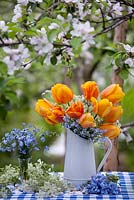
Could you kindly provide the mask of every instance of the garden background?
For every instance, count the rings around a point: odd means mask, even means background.
[[[127,136],[123,134],[119,137],[118,149],[119,155],[119,170],[124,171],[134,171],[134,159],[133,155],[134,147],[134,130],[133,126],[134,120],[134,64],[134,49],[132,47],[134,44],[134,23],[133,19],[134,7],[133,1],[114,1],[113,5],[111,13],[106,9],[110,8],[109,1],[80,1],[82,5],[77,4],[79,1],[54,1],[50,0],[46,1],[19,1],[1,0],[0,3],[0,139],[6,131],[7,132],[16,127],[20,127],[23,122],[34,125],[39,128],[44,132],[47,130],[52,131],[56,131],[59,135],[65,131],[58,124],[56,127],[49,126],[35,111],[35,104],[37,99],[41,98],[44,91],[50,89],[53,84],[60,82],[67,84],[73,88],[77,94],[80,93],[80,84],[88,80],[95,80],[98,84],[101,90],[111,83],[113,70],[121,69],[119,75],[123,83],[123,89],[126,94],[122,102],[124,111],[121,120],[122,125],[131,123],[128,129],[126,128],[124,132]],[[90,43],[85,52],[82,46],[83,40],[86,40],[85,35],[75,35],[75,33],[70,34],[73,29],[73,22],[71,29],[68,24],[68,13],[72,13],[72,18],[84,17],[80,20],[83,24],[90,20],[91,23],[89,28],[91,33]],[[63,170],[64,156],[48,154],[50,152],[43,153],[44,144],[41,144],[42,149],[34,154],[32,158],[34,162],[39,158],[49,163],[54,163],[58,171]],[[50,44],[53,44],[54,51],[51,52],[47,50],[40,53],[38,48],[34,47],[38,44],[30,42],[30,38],[35,37],[41,37],[42,32],[38,32],[42,28],[46,28],[49,46],[50,50],[52,48]],[[7,55],[11,57],[15,53],[2,49],[6,47],[16,50],[21,43],[28,49],[27,55],[30,54],[25,60],[20,57],[14,64],[11,71],[11,64],[4,59]],[[7,153],[0,153],[0,167],[10,163],[17,164],[17,160],[15,154]],[[117,41],[130,45],[131,49],[127,51],[127,47],[122,44],[115,42],[115,36],[118,31],[114,29],[123,25],[127,23],[125,27],[125,41]],[[58,136],[46,137],[45,145],[51,146]],[[101,150],[97,158],[97,163],[101,158],[104,150]],[[80,12],[79,6],[83,6],[83,12],[87,13],[80,16]],[[54,29],[49,27],[53,23],[59,24]],[[58,34],[64,32],[60,39],[56,38]],[[124,35],[120,28],[119,36]],[[64,19],[56,18],[59,14]],[[17,7],[15,12],[15,5],[22,5]],[[60,19],[62,23],[58,31],[58,26],[60,26]],[[128,144],[126,139],[131,140]],[[3,31],[6,26],[8,30]],[[65,45],[66,41],[71,42]],[[90,14],[85,11],[90,10]],[[93,39],[92,34],[96,36]],[[125,61],[130,58],[129,62]],[[2,21],[6,23],[3,25]],[[77,23],[77,26],[81,25]],[[77,13],[75,17],[75,12]]]

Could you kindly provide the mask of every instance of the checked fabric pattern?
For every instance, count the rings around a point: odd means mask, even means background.
[[[120,195],[100,195],[92,194],[86,195],[79,193],[81,192],[65,193],[61,195],[56,196],[58,197],[36,198],[36,194],[32,193],[25,193],[17,191],[12,195],[13,196],[7,199],[10,200],[38,200],[36,199],[45,200],[134,200],[134,172],[111,172],[114,174],[119,176],[120,177],[120,181],[121,193]]]

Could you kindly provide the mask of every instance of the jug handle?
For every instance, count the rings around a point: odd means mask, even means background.
[[[100,172],[101,169],[105,163],[112,149],[112,144],[111,140],[107,137],[105,137],[105,141],[108,142],[108,147],[107,151],[104,156],[104,157],[99,165],[97,169],[97,173]]]

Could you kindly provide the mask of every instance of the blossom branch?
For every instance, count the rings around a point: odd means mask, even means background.
[[[96,37],[105,33],[111,30],[112,30],[124,22],[130,19],[130,16],[131,18],[134,14],[134,12],[133,12],[129,14],[124,17],[120,20],[116,21],[118,22],[112,23],[112,24],[108,26],[104,29],[98,33],[93,36]]]

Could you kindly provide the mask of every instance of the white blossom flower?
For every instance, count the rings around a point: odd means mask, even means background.
[[[43,55],[52,51],[53,47],[53,44],[49,42],[47,36],[45,28],[40,28],[42,29],[37,31],[39,34],[40,35],[36,37],[32,37],[30,41],[31,44],[35,46],[34,47],[35,51],[37,51],[39,55]]]
[[[123,8],[121,7],[119,2],[115,4],[114,3],[112,10],[114,13],[115,14],[120,16],[121,14],[122,16],[122,12],[120,11],[123,11]]]
[[[17,0],[18,4],[25,5],[27,5],[29,2],[34,3],[42,3],[43,0]]]
[[[22,17],[22,10],[20,4],[17,4],[14,9],[14,15],[12,19],[12,22],[17,22],[18,20],[18,19]]]
[[[134,67],[134,58],[128,58],[125,60],[125,64],[128,64],[130,68],[131,67]]]
[[[50,30],[60,28],[60,26],[56,23],[51,23],[48,27]]]
[[[123,44],[123,46],[127,53],[131,53],[134,54],[134,45],[132,48],[131,46],[127,44],[128,45]]]
[[[6,26],[5,21],[1,20],[0,23],[0,31],[4,33],[5,32],[7,32],[8,28],[8,26]]]
[[[80,1],[81,0],[63,0],[67,3],[76,3]]]
[[[88,21],[84,23],[79,22],[81,21],[74,20],[73,25],[73,30],[70,32],[72,36],[80,37],[83,36],[87,36],[89,33],[94,31],[94,28],[90,26],[90,23]]]
[[[5,47],[3,48],[4,52],[8,55],[3,59],[3,63],[4,62],[7,64],[8,68],[8,73],[9,75],[13,75],[15,70],[17,70],[21,68],[22,68],[22,64],[24,64],[26,60],[27,59],[28,59],[30,55],[29,56],[29,52],[27,48],[24,48],[26,47],[22,44],[21,44],[17,47],[19,48],[13,49],[12,49],[8,47]]]
[[[30,0],[17,0],[18,4],[25,5],[27,5],[29,1]]]

